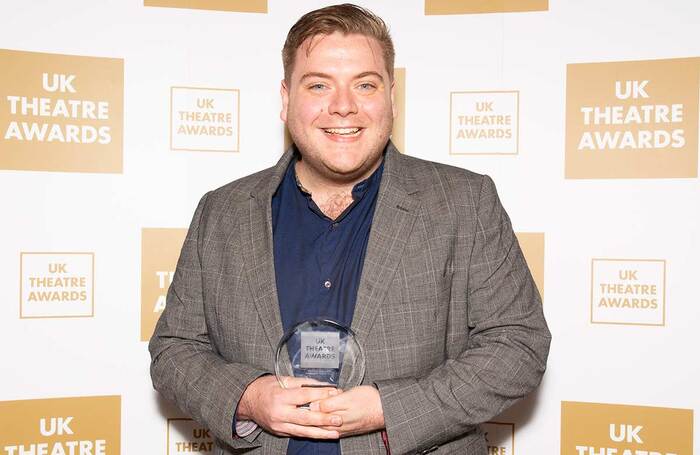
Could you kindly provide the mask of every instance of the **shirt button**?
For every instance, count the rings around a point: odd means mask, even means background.
[[[330,288],[332,284],[331,281],[327,280],[324,283],[324,287],[326,288]]]
[[[337,223],[332,223],[331,228],[331,229],[335,229],[337,228],[339,224]]]

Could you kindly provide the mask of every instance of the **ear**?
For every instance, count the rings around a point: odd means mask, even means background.
[[[398,114],[397,108],[395,100],[395,91],[396,89],[395,84],[395,80],[392,80],[391,85],[390,93],[392,110],[392,115],[394,119],[396,119]]]
[[[280,113],[280,117],[283,122],[287,122],[288,109],[289,101],[289,93],[286,81],[283,79],[281,82],[280,92],[282,103],[282,108]]]

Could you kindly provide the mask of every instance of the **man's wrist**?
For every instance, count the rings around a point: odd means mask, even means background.
[[[257,390],[261,380],[272,375],[269,373],[263,373],[248,384],[241,397],[238,403],[235,415],[235,419],[246,420],[253,420],[253,407],[258,395]]]
[[[255,397],[255,392],[256,382],[261,378],[257,378],[249,384],[246,388],[238,404],[235,417],[237,421],[246,420],[252,420],[252,416],[250,411],[250,403],[254,395]]]

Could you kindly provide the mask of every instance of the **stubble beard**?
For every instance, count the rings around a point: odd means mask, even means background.
[[[383,153],[389,141],[393,119],[390,119],[386,128],[386,133],[383,133],[368,145],[372,149],[366,156],[367,158],[357,167],[347,172],[343,172],[333,167],[323,160],[324,152],[318,144],[314,144],[303,135],[298,135],[294,133],[293,128],[289,128],[290,135],[300,155],[300,160],[307,169],[323,179],[341,185],[355,184],[371,175],[371,171],[375,170],[382,158]]]

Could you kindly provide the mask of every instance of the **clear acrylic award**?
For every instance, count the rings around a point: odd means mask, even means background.
[[[288,376],[313,379],[322,383],[346,390],[360,384],[364,376],[365,370],[365,362],[364,353],[352,330],[337,322],[327,319],[317,319],[302,322],[296,325],[286,332],[278,344],[275,361],[275,372],[281,387],[286,387],[281,377]]]

